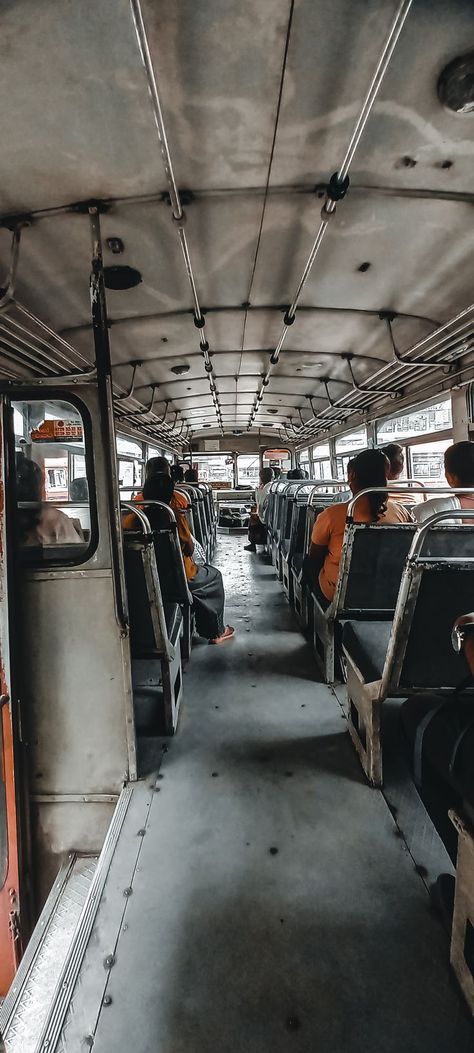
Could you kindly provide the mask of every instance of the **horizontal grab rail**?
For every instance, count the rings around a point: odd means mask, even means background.
[[[353,516],[353,510],[358,500],[362,497],[372,493],[386,494],[387,498],[391,497],[389,487],[373,487],[367,488],[354,495],[348,506],[347,515],[347,520],[351,520]],[[428,495],[435,494],[447,495],[454,497],[460,494],[466,494],[471,495],[474,499],[474,487],[470,487],[466,488],[460,487],[453,488],[448,486],[443,487],[435,487],[425,490]],[[407,488],[401,488],[397,490],[397,494],[410,494],[413,492]]]
[[[454,518],[463,520],[466,519],[472,520],[474,525],[474,509],[454,509],[448,509],[435,513],[421,524],[416,533],[408,554],[408,562],[415,561],[419,555],[427,534],[432,527],[445,520]],[[465,556],[457,557],[449,557],[449,562],[470,562],[474,563],[474,557],[469,557]],[[424,557],[424,561],[429,562],[439,562],[439,557]]]

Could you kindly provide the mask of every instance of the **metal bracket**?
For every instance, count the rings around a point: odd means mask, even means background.
[[[0,309],[5,307],[12,299],[15,291],[17,267],[18,266],[19,254],[21,235],[23,227],[27,225],[26,221],[15,226],[12,235],[10,258],[10,264],[6,284],[0,288]]]
[[[352,367],[352,360],[355,356],[352,352],[342,353],[341,358],[346,361],[354,390],[362,394],[386,395],[393,399],[400,398],[404,392],[400,389],[392,390],[365,387],[357,383]]]
[[[142,365],[142,361],[136,361],[136,362],[128,364],[133,366],[131,380],[129,388],[127,392],[121,395],[117,395],[114,397],[116,402],[124,401],[132,397],[134,391],[135,385],[135,381],[137,369]]]

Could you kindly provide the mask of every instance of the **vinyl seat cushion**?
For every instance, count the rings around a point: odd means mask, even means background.
[[[367,684],[381,679],[390,638],[392,627],[392,621],[356,621],[348,620],[342,623],[342,644],[359,669]]]

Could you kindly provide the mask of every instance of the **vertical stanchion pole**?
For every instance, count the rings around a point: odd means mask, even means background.
[[[121,527],[120,502],[116,462],[116,440],[113,407],[112,374],[102,249],[99,205],[90,205],[89,210],[92,244],[92,266],[90,280],[91,307],[100,418],[100,424],[105,464],[112,570],[117,621],[123,636],[128,635],[128,624],[123,555],[121,543]]]

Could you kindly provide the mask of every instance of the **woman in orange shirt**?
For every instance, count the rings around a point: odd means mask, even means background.
[[[307,569],[310,573],[313,581],[317,574],[322,605],[327,606],[333,599],[337,583],[349,501],[330,505],[318,515],[313,528],[309,558]],[[370,487],[386,488],[387,472],[389,465],[387,457],[380,451],[371,449],[362,452],[353,459],[348,466],[348,483],[353,496]],[[411,513],[400,504],[388,497],[388,492],[365,495],[357,502],[354,511],[354,521],[358,522],[386,524],[408,523],[413,520]]]
[[[235,635],[234,627],[224,624],[225,597],[222,576],[218,569],[208,564],[197,565],[193,557],[194,551],[194,541],[187,520],[185,509],[176,505],[172,498],[180,496],[174,493],[174,483],[169,473],[154,474],[146,480],[143,493],[144,511],[153,529],[159,529],[169,523],[167,518],[164,523],[161,508],[145,502],[161,501],[170,506],[175,514],[187,581],[193,600],[197,633],[213,644],[223,643]],[[127,525],[127,529],[133,528],[136,524],[132,515],[132,523]]]

